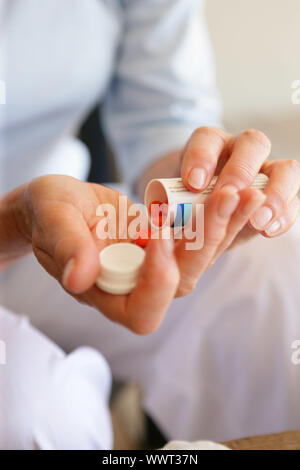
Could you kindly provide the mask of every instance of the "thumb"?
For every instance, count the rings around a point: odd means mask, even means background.
[[[66,209],[56,212],[53,222],[48,228],[48,251],[62,274],[60,280],[63,286],[69,291],[74,294],[80,294],[92,287],[98,275],[100,267],[99,258],[99,252],[90,230],[82,214],[75,207],[70,206]]]

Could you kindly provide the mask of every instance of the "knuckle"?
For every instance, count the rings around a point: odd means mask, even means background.
[[[162,283],[161,283],[165,288],[168,292],[175,291],[180,279],[179,271],[175,270],[174,270],[173,274],[172,272],[167,275],[166,274]]]
[[[226,143],[226,139],[223,131],[220,129],[214,127],[204,126],[203,126],[198,128],[194,131],[193,136],[200,136],[198,135],[205,136],[209,136],[209,137],[213,136],[221,140],[224,145]]]
[[[252,167],[250,162],[246,160],[239,160],[235,162],[235,163],[233,171],[234,171],[235,175],[245,183],[247,184],[251,182],[252,181],[255,174],[255,171]]]
[[[41,186],[43,185],[43,182],[40,180],[45,177],[40,177],[33,180],[29,183],[27,191],[29,198],[32,204],[36,197],[40,197]]]
[[[176,295],[176,297],[183,297],[188,295],[192,293],[195,289],[197,284],[197,280],[190,278],[186,276],[182,276]]]
[[[148,267],[147,271],[142,270],[140,277],[141,281],[146,284],[151,291],[155,292],[159,287],[159,290],[163,290],[169,292],[173,290],[174,291],[179,282],[179,271],[177,267],[172,267],[172,269],[165,268],[162,266],[153,265]]]
[[[262,132],[258,130],[254,129],[248,129],[242,133],[243,136],[259,145],[260,146],[266,151],[270,152],[271,148],[271,143],[268,137]]]
[[[203,127],[198,127],[193,133],[192,135],[194,136],[198,136],[199,134],[204,135],[211,134],[212,130],[213,129],[207,126],[201,126]]]
[[[166,271],[161,269],[157,266],[153,266],[151,270],[150,267],[147,272],[143,272],[141,276],[146,283],[152,288],[154,289],[157,284],[165,286],[169,284],[168,274]]]
[[[272,198],[276,201],[276,205],[277,209],[281,212],[287,209],[288,205],[288,202],[287,197],[282,188],[278,187],[273,187],[272,190]]]
[[[202,145],[197,146],[193,144],[188,148],[188,152],[187,152],[190,159],[195,160],[199,160],[199,158],[201,159],[201,163],[209,168],[209,166],[213,160],[213,154],[208,150],[210,149],[206,148]]]
[[[189,158],[193,159],[197,159],[202,152],[201,148],[198,147],[194,145],[191,145],[188,149],[188,153],[187,151]]]
[[[295,172],[296,172],[300,174],[300,165],[299,161],[298,161],[295,159],[290,159],[292,160],[287,160],[286,163],[291,169],[292,170]]]
[[[161,266],[156,266],[153,270],[151,278],[153,282],[157,285],[163,286],[168,289],[174,288],[174,285],[177,285],[179,281],[179,270],[176,264],[174,266],[172,265],[165,266],[159,265]]]
[[[169,271],[170,270],[162,270],[159,275],[157,281],[162,285],[168,287],[174,284],[173,277]]]
[[[50,184],[54,181],[55,181],[55,175],[44,175],[36,178],[32,180],[29,184],[29,190],[31,194],[36,194],[39,196],[41,191],[42,191]]]

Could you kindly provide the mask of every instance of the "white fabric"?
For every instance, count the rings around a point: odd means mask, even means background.
[[[13,315],[0,307],[0,338],[6,343],[6,365],[0,365],[0,449],[8,450],[33,449],[49,450],[72,449],[110,449],[112,445],[112,434],[108,403],[111,381],[108,365],[99,353],[87,347],[78,349],[68,356],[56,345],[46,337],[30,326],[26,317]]]
[[[106,99],[103,116],[106,132],[119,158],[119,166],[126,181],[133,182],[152,159],[172,150],[180,149],[196,128],[202,125],[220,126],[220,103],[216,91],[212,55],[203,16],[204,0],[157,0],[153,1],[123,0],[124,33],[120,46],[119,59],[116,65],[114,82]]]
[[[223,445],[210,441],[197,441],[193,442],[177,441],[171,441],[161,449],[164,450],[199,450],[204,451],[208,450],[213,451],[219,450],[223,451],[226,450],[230,450],[229,448]]]
[[[0,79],[6,79],[7,105],[0,107],[0,141],[3,146],[0,156],[1,172],[6,174],[0,192],[6,191],[39,173],[60,171],[62,167],[51,160],[51,152],[62,139],[74,134],[89,108],[100,99],[105,101],[103,116],[104,124],[110,142],[116,150],[120,168],[125,179],[133,181],[151,160],[165,152],[182,147],[193,130],[200,125],[219,124],[219,102],[216,94],[211,54],[201,13],[203,6],[202,0],[158,0],[147,2],[136,0],[31,0],[1,0],[2,16],[6,13],[4,24],[0,32]],[[65,174],[73,173],[74,162],[66,158],[61,147],[60,156]],[[74,156],[76,168],[78,157]]]
[[[51,174],[65,174],[84,181],[88,176],[88,172],[90,165],[90,156],[87,147],[79,140],[71,136],[60,139],[51,149],[45,151],[38,159],[38,155],[32,155],[24,158],[24,162],[20,163],[22,166],[22,171],[16,171],[16,164],[15,159],[11,158],[6,161],[2,168],[3,182],[5,188],[11,189],[15,187],[42,175]],[[0,188],[4,188],[2,187],[0,179]]]
[[[273,240],[258,237],[226,254],[201,279],[193,295],[174,301],[160,329],[148,337],[139,337],[109,321],[96,311],[81,305],[71,298],[48,276],[31,256],[24,259],[4,274],[0,288],[2,295],[1,302],[16,312],[29,311],[33,323],[67,350],[87,344],[99,350],[107,358],[116,379],[137,381],[142,387],[145,407],[169,438],[186,440],[209,439],[220,442],[242,437],[295,429],[300,428],[300,367],[292,363],[292,343],[300,337],[300,302],[299,279],[300,251],[300,219],[288,234]]]

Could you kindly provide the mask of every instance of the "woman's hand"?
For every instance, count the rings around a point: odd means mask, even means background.
[[[183,180],[187,188],[193,191],[203,191],[215,174],[220,175],[214,192],[226,186],[240,192],[249,187],[259,172],[265,173],[269,178],[269,183],[264,192],[266,196],[263,206],[253,213],[249,209],[248,213],[251,225],[255,232],[259,232],[268,237],[278,236],[289,230],[293,224],[299,211],[299,200],[297,196],[300,186],[300,164],[295,160],[266,161],[270,154],[271,144],[267,137],[261,132],[254,130],[248,130],[235,137],[219,129],[203,127],[195,131],[188,143],[184,151],[181,171]],[[253,198],[249,197],[249,201]]]
[[[146,334],[155,330],[160,324],[169,305],[174,297],[179,280],[179,273],[174,254],[173,240],[152,240],[147,249],[146,258],[136,287],[130,295],[115,296],[104,293],[94,285],[99,273],[99,251],[111,240],[99,240],[96,236],[96,228],[99,218],[95,214],[100,203],[110,203],[115,207],[118,219],[119,193],[103,186],[81,182],[70,177],[53,175],[39,178],[18,191],[18,200],[14,205],[14,214],[13,219],[17,221],[18,231],[22,238],[20,246],[31,245],[38,260],[48,273],[58,280],[66,291],[72,295],[79,301],[96,308],[112,320],[122,324],[138,334]]]
[[[187,188],[193,191],[204,191],[214,174],[219,174],[217,185],[205,205],[204,245],[202,249],[190,252],[186,248],[186,240],[177,241],[174,249],[173,240],[152,240],[148,245],[145,262],[136,287],[129,296],[115,296],[104,293],[94,285],[99,273],[99,251],[109,242],[96,239],[95,230],[99,218],[95,214],[100,203],[112,204],[118,212],[120,194],[102,186],[80,182],[67,176],[48,176],[42,177],[8,195],[0,204],[0,215],[5,214],[5,228],[0,229],[0,258],[9,257],[9,251],[15,259],[31,247],[42,266],[70,293],[78,300],[96,308],[112,320],[122,324],[138,334],[148,334],[159,326],[170,303],[175,295],[180,296],[192,292],[201,275],[210,267],[221,254],[237,240],[259,232],[268,237],[274,237],[287,231],[293,224],[299,211],[300,165],[295,161],[267,161],[271,146],[269,140],[260,132],[251,130],[234,137],[219,129],[199,128],[192,136],[183,152],[171,155],[160,160],[141,180],[140,189],[149,177],[161,177],[176,176],[175,166],[181,165],[182,178]],[[269,184],[263,193],[250,187],[259,171],[269,176]],[[171,160],[176,163],[170,176]]]
[[[175,151],[158,160],[148,168],[137,185],[138,195],[142,197],[146,185],[150,179],[178,177],[181,173],[185,186],[191,191],[200,192],[206,188],[215,174],[219,175],[218,181],[212,194],[205,204],[204,219],[204,247],[197,251],[186,251],[185,241],[176,243],[175,252],[180,271],[180,281],[177,296],[185,295],[193,291],[198,280],[206,269],[210,267],[225,250],[246,239],[259,233],[269,238],[283,234],[291,228],[299,212],[299,200],[297,194],[300,187],[300,164],[294,160],[267,161],[271,150],[270,140],[262,133],[255,130],[248,130],[236,137],[220,129],[204,127],[195,130],[183,151]],[[250,187],[259,172],[265,173],[269,178],[269,184],[263,192]]]
[[[270,238],[283,234],[291,228],[299,212],[299,199],[297,195],[300,188],[300,164],[295,160],[267,161],[271,150],[271,144],[267,137],[259,131],[249,130],[235,137],[219,129],[203,127],[195,131],[184,149],[182,160],[181,173],[185,186],[192,191],[200,192],[206,188],[215,174],[219,175],[217,183],[212,194],[205,207],[205,243],[203,249],[196,252],[189,252],[185,250],[182,242],[176,246],[177,260],[180,268],[181,278],[178,295],[183,295],[191,292],[202,273],[215,262],[220,255],[235,242],[258,233]],[[263,192],[250,187],[259,172],[265,173],[269,178],[269,183]]]

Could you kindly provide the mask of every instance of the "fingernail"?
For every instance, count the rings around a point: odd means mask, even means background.
[[[280,222],[277,220],[273,222],[270,227],[266,230],[266,234],[272,236],[276,234],[280,230],[281,226]]]
[[[192,169],[189,175],[188,182],[191,187],[199,190],[203,188],[206,180],[206,171],[203,169],[199,168],[195,168],[193,169]]]
[[[73,257],[72,259],[70,259],[66,265],[65,269],[64,270],[62,279],[62,283],[64,287],[68,287],[67,286],[68,279],[73,268],[75,260]]]
[[[223,195],[219,204],[218,211],[219,216],[225,218],[229,217],[236,209],[240,200],[240,199],[239,195],[235,192],[231,192]]]
[[[262,206],[251,219],[251,223],[255,229],[260,230],[264,229],[266,226],[271,220],[273,216],[273,214],[272,210],[268,207],[266,206]]]

